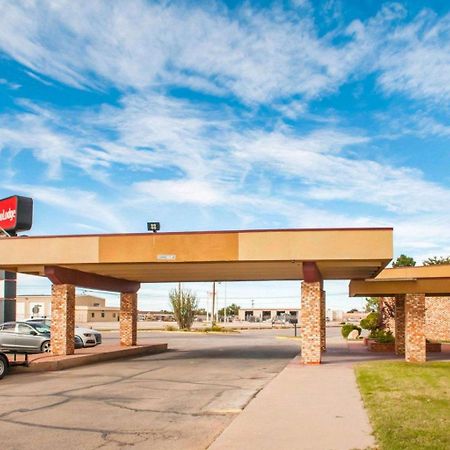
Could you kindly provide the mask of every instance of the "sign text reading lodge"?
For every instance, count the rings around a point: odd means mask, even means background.
[[[0,228],[9,233],[14,234],[17,232],[30,230],[32,226],[33,206],[33,201],[31,198],[19,196],[13,196],[0,200]]]

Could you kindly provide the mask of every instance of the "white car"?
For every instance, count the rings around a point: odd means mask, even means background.
[[[96,330],[87,328],[80,327],[77,325],[75,325],[75,336],[79,336],[83,342],[83,346],[86,347],[95,346],[102,343],[102,337],[101,333]]]
[[[83,343],[83,347],[92,347],[102,343],[102,336],[100,332],[96,330],[88,328],[79,327],[78,325],[75,325],[75,337],[79,337]],[[51,326],[51,320],[47,318],[32,318],[25,321],[31,323],[42,323]]]

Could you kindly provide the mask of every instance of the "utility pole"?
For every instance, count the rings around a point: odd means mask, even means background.
[[[214,326],[216,321],[215,313],[215,309],[216,291],[216,283],[214,280],[213,284],[212,301],[212,326]]]
[[[224,307],[225,305],[224,312],[224,320],[226,324],[227,322],[227,286],[225,281],[224,284]]]

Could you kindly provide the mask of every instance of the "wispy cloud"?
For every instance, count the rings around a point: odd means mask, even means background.
[[[8,81],[7,79],[1,78],[0,79],[0,85],[6,86],[6,87],[10,89],[15,90],[19,89],[21,86],[20,84]]]

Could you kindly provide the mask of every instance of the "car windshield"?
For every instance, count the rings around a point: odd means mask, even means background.
[[[38,332],[43,333],[50,333],[50,327],[48,325],[44,324],[33,324],[34,327]]]

